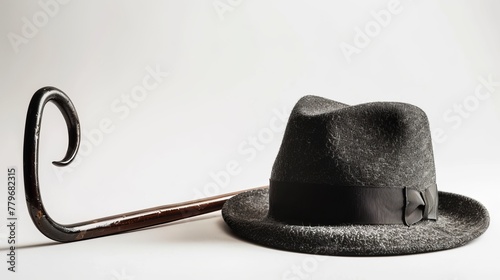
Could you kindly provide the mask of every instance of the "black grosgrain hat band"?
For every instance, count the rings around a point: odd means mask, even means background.
[[[269,199],[269,217],[275,220],[291,224],[304,225],[369,224],[373,225],[394,224],[404,224],[409,226],[423,220],[437,220],[438,192],[435,184],[431,184],[421,191],[412,188],[390,187],[344,186],[334,186],[327,184],[284,182],[270,180]]]

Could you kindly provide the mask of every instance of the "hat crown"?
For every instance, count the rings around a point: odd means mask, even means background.
[[[407,188],[422,190],[435,183],[435,170],[430,131],[427,117],[423,111],[417,107],[409,104],[392,102],[376,102],[352,106],[315,96],[306,96],[298,101],[290,116],[281,147],[272,169],[271,180],[286,182],[325,184],[336,186],[351,186]]]

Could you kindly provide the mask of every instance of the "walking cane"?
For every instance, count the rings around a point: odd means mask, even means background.
[[[243,191],[234,192],[202,199],[167,205],[140,210],[72,224],[60,224],[51,218],[44,207],[41,196],[38,169],[39,162],[38,151],[41,128],[41,123],[44,107],[49,102],[54,103],[64,116],[68,131],[68,148],[65,156],[62,160],[52,162],[57,166],[65,166],[72,162],[76,155],[80,144],[80,125],[76,109],[67,95],[59,89],[52,87],[45,87],[38,90],[31,99],[28,109],[25,127],[23,157],[24,181],[27,205],[31,217],[38,230],[51,239],[61,242],[70,242],[106,236],[165,223],[183,219],[215,211],[220,210],[226,200]]]

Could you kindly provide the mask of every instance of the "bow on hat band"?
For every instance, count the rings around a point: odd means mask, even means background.
[[[390,224],[403,224],[410,226],[422,220],[437,220],[438,192],[435,184],[430,185],[425,189],[420,191],[412,188],[390,187],[344,186],[334,186],[326,184],[300,183],[293,183],[271,180],[269,192],[269,217],[275,220],[291,224],[304,225],[369,224],[375,225]]]
[[[405,208],[404,223],[407,225],[411,225],[421,220],[437,220],[438,196],[437,188],[435,183],[427,188],[423,191],[419,191],[414,189],[405,188]]]

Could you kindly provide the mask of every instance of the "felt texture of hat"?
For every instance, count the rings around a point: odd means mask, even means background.
[[[376,102],[352,106],[315,96],[307,96],[299,100],[291,113],[280,149],[271,173],[271,191],[275,181],[297,184],[323,184],[334,188],[406,188],[422,192],[430,185],[435,185],[435,171],[431,137],[427,117],[421,109],[410,104],[390,102]],[[319,223],[304,217],[329,215],[321,211],[300,215],[301,211],[307,211],[316,207],[296,205],[300,211],[291,208],[282,212],[299,212],[298,217],[288,220],[269,211],[280,204],[277,197],[270,201],[269,189],[244,192],[228,200],[223,207],[222,214],[225,221],[235,234],[245,239],[262,245],[285,250],[307,253],[329,255],[401,255],[443,250],[461,246],[481,235],[489,226],[489,213],[482,204],[465,196],[444,192],[438,192],[437,220],[423,219],[409,226],[404,224],[403,214],[399,224]],[[327,200],[318,192],[318,201],[324,204]]]

